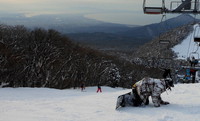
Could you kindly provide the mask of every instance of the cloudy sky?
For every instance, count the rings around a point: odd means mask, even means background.
[[[0,0],[0,12],[3,13],[20,13],[24,14],[29,17],[36,15],[47,14],[79,14],[89,18],[91,18],[108,22],[119,23],[125,24],[142,25],[152,23],[156,23],[160,22],[161,16],[162,15],[147,15],[143,14],[142,8],[143,0]],[[151,5],[160,4],[161,0],[151,0]],[[153,2],[156,1],[155,3]]]

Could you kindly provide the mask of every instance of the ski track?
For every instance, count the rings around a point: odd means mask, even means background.
[[[162,95],[163,100],[171,102],[171,104],[162,106],[158,108],[155,108],[152,103],[151,98],[149,106],[137,107],[130,107],[120,108],[119,110],[115,110],[116,99],[120,95],[131,91],[131,89],[112,88],[106,87],[102,87],[103,93],[96,93],[96,87],[87,87],[85,92],[81,92],[80,89],[72,89],[60,90],[44,88],[0,88],[0,121],[103,121],[101,120],[108,121],[169,121],[200,121],[200,93],[198,93],[200,88],[200,84],[178,84],[170,91],[164,92]]]

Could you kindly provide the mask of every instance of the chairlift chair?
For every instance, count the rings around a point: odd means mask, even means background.
[[[166,8],[165,4],[165,0],[162,0],[162,5],[160,6],[154,7],[146,6],[146,0],[143,0],[143,10],[145,14],[155,14],[172,13],[176,13],[180,14],[184,13],[193,14],[200,14],[200,8],[199,4],[200,6],[199,0],[183,0],[175,1],[171,1],[169,5],[170,5],[169,8]],[[147,0],[150,1],[152,0]]]
[[[200,37],[194,37],[194,42],[200,42]]]
[[[179,14],[185,13],[198,14],[200,13],[199,8],[199,0],[182,0],[180,1],[172,1],[170,5],[170,10],[167,12],[172,13],[181,13]]]
[[[194,32],[194,42],[200,42],[200,26],[199,25],[195,27]]]
[[[165,8],[164,5],[164,0],[162,0],[162,6],[160,7],[150,7],[148,6],[147,8],[146,4],[146,0],[143,0],[143,10],[145,14],[162,14],[163,13]]]
[[[163,8],[161,7],[144,7],[144,13],[147,14],[162,14],[163,12]]]
[[[170,44],[170,41],[168,40],[160,39],[159,42],[161,44]]]
[[[166,44],[164,45],[170,44],[170,40],[167,39],[169,38],[163,37],[162,38],[162,33],[160,33],[159,36],[159,44]],[[168,29],[164,26],[168,26],[166,22],[165,22],[163,27],[163,31],[166,32],[167,30]],[[161,23],[162,23],[164,18],[166,21],[166,16],[167,15],[163,14],[161,19]]]

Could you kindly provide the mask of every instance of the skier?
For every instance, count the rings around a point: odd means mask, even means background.
[[[163,77],[164,79],[168,78],[172,78],[171,74],[171,70],[169,69],[164,69]]]
[[[147,77],[135,83],[133,87],[132,92],[122,95],[119,96],[117,100],[116,110],[117,109],[120,107],[131,106],[135,106],[148,105],[149,103],[149,96],[151,96],[152,100],[153,103],[155,107],[160,107],[161,103],[162,105],[166,105],[170,103],[168,102],[163,101],[161,97],[161,93],[162,93],[167,90],[165,89],[170,89],[171,91],[171,87],[174,87],[172,79],[159,79],[149,78]]]
[[[85,89],[85,85],[83,81],[81,84],[81,91],[84,91]]]
[[[196,71],[198,71],[194,69],[190,69],[190,74],[192,77],[192,83],[195,83],[196,81]]]
[[[194,58],[196,57],[192,56],[191,60],[189,60],[190,64],[191,67],[195,67],[198,63],[198,60]]]
[[[97,94],[99,91],[102,92],[100,84],[98,83],[97,88],[97,92],[96,90]]]

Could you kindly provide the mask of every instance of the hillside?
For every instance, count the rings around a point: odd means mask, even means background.
[[[166,92],[162,94],[162,98],[164,101],[168,101],[171,103],[168,105],[164,105],[158,108],[155,108],[152,103],[151,98],[149,106],[139,107],[128,107],[122,108],[118,111],[115,110],[116,100],[119,95],[124,94],[131,91],[131,89],[113,88],[106,87],[102,87],[103,92],[100,94],[96,92],[96,87],[86,87],[86,92],[81,92],[80,89],[73,89],[59,90],[44,88],[0,88],[0,96],[1,94],[0,103],[1,106],[0,111],[1,121],[101,121],[102,119],[105,121],[163,121],[199,121],[200,103],[200,93],[198,93],[200,86],[199,84],[178,84],[170,91]]]
[[[147,43],[142,46],[129,57],[130,58],[132,58],[132,62],[140,65],[140,64],[150,67],[169,68],[170,68],[174,71],[177,69],[180,68],[180,65],[188,62],[181,60],[175,60],[175,59],[177,56],[175,52],[170,48],[172,48],[176,45],[180,44],[193,30],[193,28],[194,22],[193,24],[189,24],[181,27],[179,27],[161,35],[158,37]],[[167,44],[163,44],[159,42],[163,40],[166,40],[170,42]]]
[[[139,48],[135,54],[138,57],[148,57],[165,58],[173,58],[175,56],[173,52],[169,49],[176,45],[182,42],[183,39],[187,37],[189,33],[193,30],[193,27],[194,23],[192,24],[190,24],[180,27],[177,28],[167,32],[154,39],[148,43],[145,44]],[[166,40],[170,42],[169,44],[163,44],[159,42],[163,40]]]

